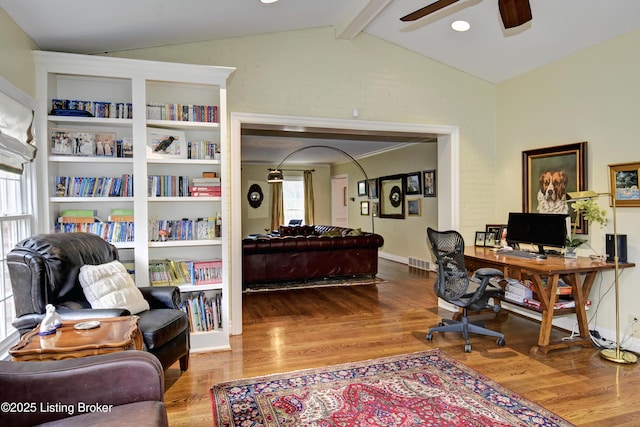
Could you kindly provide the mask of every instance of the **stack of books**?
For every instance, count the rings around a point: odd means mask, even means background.
[[[220,177],[213,175],[215,173],[210,173],[204,172],[202,177],[196,177],[192,179],[192,182],[189,188],[189,194],[193,197],[221,197],[221,184]]]

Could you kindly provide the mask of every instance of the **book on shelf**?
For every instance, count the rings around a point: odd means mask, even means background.
[[[221,237],[221,219],[214,217],[202,217],[198,218],[168,219],[158,219],[154,218],[149,221],[149,237],[150,241],[171,241],[194,240],[205,240],[219,238]]]
[[[190,293],[183,298],[180,305],[180,309],[187,314],[190,322],[190,332],[204,332],[217,330],[222,328],[222,291],[209,291],[205,292]]]
[[[153,260],[149,261],[150,284],[153,286],[162,286],[169,285],[173,286],[188,285],[193,285],[192,264],[194,262],[186,260],[180,260],[164,259],[162,260]]]
[[[60,216],[63,217],[88,217],[93,218],[97,216],[97,210],[87,209],[66,209],[68,210],[63,210],[60,212]]]
[[[147,184],[148,194],[149,197],[184,197],[189,196],[189,176],[159,175],[149,175]]]
[[[90,223],[99,222],[99,219],[97,217],[81,216],[59,216],[57,220],[58,223]]]
[[[54,177],[54,194],[58,197],[129,197],[133,196],[133,177],[129,174],[124,174],[119,177],[103,177],[105,176],[96,177],[58,176]]]
[[[134,240],[134,222],[94,222],[92,223],[55,223],[53,232],[58,233],[83,232],[95,234],[107,241],[112,243],[133,242]]]
[[[171,103],[147,103],[146,108],[147,118],[154,120],[185,121],[212,123],[218,123],[218,107],[209,105],[197,105],[191,104],[187,105]]]
[[[222,283],[222,259],[213,259],[215,260],[203,261],[193,261],[193,280],[195,285],[214,284]]]

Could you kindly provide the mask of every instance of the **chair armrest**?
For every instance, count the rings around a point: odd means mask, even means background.
[[[89,405],[98,404],[108,411],[109,405],[117,406],[129,403],[148,401],[163,401],[164,385],[164,378],[162,366],[157,358],[148,352],[131,350],[81,358],[56,361],[28,362],[0,362],[0,402],[28,402],[36,407],[35,411],[3,412],[3,425],[29,426],[68,417],[79,413],[79,403]],[[40,410],[54,404],[60,404],[61,410],[44,411]]]
[[[145,299],[149,304],[151,309],[166,308],[178,309],[180,304],[180,295],[179,288],[175,286],[158,286],[156,287],[152,286],[150,287],[139,288]]]
[[[503,272],[497,269],[493,268],[486,267],[484,268],[480,268],[476,270],[473,274],[474,275],[480,277],[480,278],[497,276],[500,277],[504,277],[504,276]]]

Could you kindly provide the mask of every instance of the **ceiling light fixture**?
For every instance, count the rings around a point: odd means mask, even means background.
[[[470,26],[469,22],[462,20],[457,20],[452,23],[451,26],[452,29],[459,32],[464,32],[469,30]]]
[[[259,0],[263,3],[266,4],[274,3],[279,0]]]

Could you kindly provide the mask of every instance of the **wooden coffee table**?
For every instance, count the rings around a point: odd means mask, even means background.
[[[19,343],[12,347],[9,351],[14,361],[35,361],[68,359],[128,350],[142,350],[142,339],[138,324],[139,316],[124,316],[122,317],[64,321],[62,327],[57,330],[55,334],[39,336],[39,326],[22,337]],[[89,329],[77,329],[73,326],[81,323],[99,321],[100,326]]]

